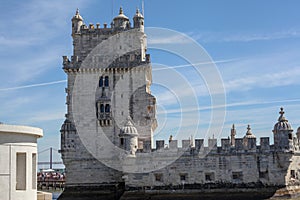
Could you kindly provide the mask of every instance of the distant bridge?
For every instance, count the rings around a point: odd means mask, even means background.
[[[53,151],[59,153],[58,150],[52,147],[48,148],[42,151],[38,152],[38,154],[41,154],[49,151],[49,161],[42,161],[38,162],[38,165],[49,165],[49,169],[53,169],[53,165],[59,164],[63,164],[63,162],[61,161],[53,161]]]

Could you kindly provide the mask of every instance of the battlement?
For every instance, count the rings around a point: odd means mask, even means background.
[[[104,23],[102,28],[99,22],[94,25],[93,23],[89,23],[89,25],[85,24],[83,19],[79,13],[79,11],[77,8],[76,14],[73,16],[72,21],[72,35],[74,36],[80,34],[86,34],[105,35],[109,35],[117,33],[121,31],[124,31],[132,29],[136,29],[142,32],[144,32],[144,18],[143,16],[138,9],[137,9],[136,13],[133,18],[133,27],[128,17],[124,15],[122,7],[121,6],[118,16],[114,17],[110,25],[110,27],[108,27],[107,23]]]
[[[163,150],[170,151],[177,151],[198,152],[202,151],[213,154],[219,154],[242,153],[248,153],[265,152],[269,152],[274,150],[274,145],[270,145],[269,137],[261,137],[259,141],[259,145],[256,144],[256,138],[235,138],[235,145],[232,147],[230,139],[224,138],[221,139],[221,144],[219,147],[217,144],[217,139],[208,139],[207,144],[209,145],[205,145],[204,140],[205,139],[186,140],[181,140],[181,146],[179,146],[179,140],[171,140],[168,144],[163,140],[156,140],[156,149],[151,149],[149,143],[143,143],[143,149],[139,149],[137,153],[139,153]]]
[[[144,60],[141,59],[141,55],[134,52],[127,54],[115,59],[110,65],[106,67],[106,69],[115,68],[131,68],[139,66],[146,64],[148,64],[151,62],[150,58],[150,54],[146,54],[146,59]],[[79,69],[81,65],[82,61],[79,56],[71,56],[71,60],[67,57],[69,56],[63,56],[63,68],[64,70],[73,69]]]
[[[117,33],[121,31],[125,31],[133,29],[135,29],[135,27],[131,26],[127,27],[123,29],[118,29],[114,28],[113,24],[112,23],[110,27],[105,23],[104,23],[102,28],[100,25],[100,23],[96,23],[96,28],[93,23],[91,23],[87,26],[86,24],[81,25],[80,28],[79,32],[76,33],[79,34],[87,34],[104,35],[112,35]]]

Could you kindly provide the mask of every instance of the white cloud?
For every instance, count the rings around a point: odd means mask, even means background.
[[[26,124],[31,124],[43,122],[47,121],[60,120],[62,120],[61,121],[65,119],[64,114],[65,116],[65,114],[64,110],[44,110],[41,112],[33,113],[33,116],[26,119]]]
[[[61,80],[57,81],[43,83],[40,83],[28,85],[19,86],[15,87],[5,88],[0,88],[0,91],[4,91],[15,90],[29,88],[36,87],[45,86],[52,85],[56,84],[65,83],[68,81],[66,80]]]
[[[199,41],[208,43],[213,42],[247,42],[262,41],[277,40],[281,39],[298,38],[300,37],[300,31],[296,29],[292,29],[288,30],[284,30],[275,32],[239,32],[241,31],[233,32],[210,32],[204,31],[200,33],[198,32],[188,32],[187,34],[194,39]]]

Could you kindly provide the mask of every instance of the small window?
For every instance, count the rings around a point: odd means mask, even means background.
[[[101,75],[99,82],[99,87],[103,87],[103,77]]]
[[[109,77],[107,76],[105,76],[104,86],[107,87],[109,86]]]
[[[124,138],[120,138],[120,144],[123,145],[124,145]]]
[[[268,180],[269,179],[268,172],[269,171],[264,171],[266,172],[259,172],[259,178],[262,179],[267,179]]]
[[[295,170],[291,170],[290,173],[290,177],[292,178],[296,178],[296,175]]]
[[[180,177],[180,181],[186,181],[187,179],[187,175],[185,174],[181,174]]]
[[[163,180],[163,174],[155,174],[155,181],[162,182]]]
[[[108,113],[110,112],[110,106],[111,105],[107,104],[105,106],[105,112]]]
[[[214,181],[214,173],[206,173],[205,176],[205,180],[208,181]]]
[[[235,180],[242,181],[243,179],[243,173],[241,172],[232,172],[232,179]]]
[[[17,153],[16,156],[16,190],[26,190],[26,169],[27,171],[26,164],[26,153]]]
[[[100,107],[100,112],[103,113],[104,111],[104,104],[101,104]]]
[[[288,135],[290,141],[291,139],[292,141],[292,134],[291,133]]]

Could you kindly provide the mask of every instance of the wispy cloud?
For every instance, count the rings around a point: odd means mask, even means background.
[[[300,101],[300,99],[283,99],[285,100],[280,100],[262,101],[247,101],[235,103],[230,103],[221,105],[213,106],[215,105],[200,107],[202,106],[197,107],[193,107],[187,108],[189,107],[184,108],[174,109],[169,109],[164,111],[163,113],[159,112],[156,114],[165,114],[164,112],[166,112],[169,114],[183,113],[199,111],[209,111],[213,109],[224,108],[231,108],[249,106],[258,106],[270,104],[280,104],[295,103],[299,103]]]
[[[299,67],[295,67],[288,70],[266,74],[265,74],[250,76],[239,78],[225,82],[225,87],[227,92],[231,91],[235,90],[233,91],[244,90],[242,91],[248,90],[259,87],[262,88],[268,88],[280,86],[284,86],[296,84],[299,84],[300,69]]]
[[[26,123],[29,124],[38,123],[46,121],[61,120],[63,120],[65,118],[64,115],[65,114],[64,110],[54,110],[49,111],[45,110],[42,112],[38,112],[33,114],[33,116],[26,119]]]
[[[205,32],[205,31],[200,33],[198,32],[188,32],[187,34],[194,39],[203,42],[208,42],[206,43],[213,42],[245,42],[262,41],[277,40],[281,39],[298,38],[300,37],[300,30],[292,29],[288,30],[284,30],[275,32],[221,32]]]
[[[188,39],[187,38],[187,37],[183,35],[176,35],[172,36],[161,36],[149,37],[148,40],[148,44],[178,44],[189,43],[192,41]]]
[[[58,81],[48,82],[35,84],[27,85],[13,87],[7,88],[0,88],[0,91],[2,91],[15,90],[22,89],[36,87],[45,86],[57,84],[64,83],[68,82],[65,80],[60,80]]]
[[[157,68],[154,68],[151,70],[156,71],[172,69],[177,69],[181,68],[190,67],[197,65],[204,65],[211,64],[226,63],[236,61],[240,59],[241,58],[235,58],[233,59],[218,60],[216,61],[208,62],[194,63],[181,65],[169,66],[163,67],[161,66]],[[160,64],[152,63],[153,66],[157,66]]]

